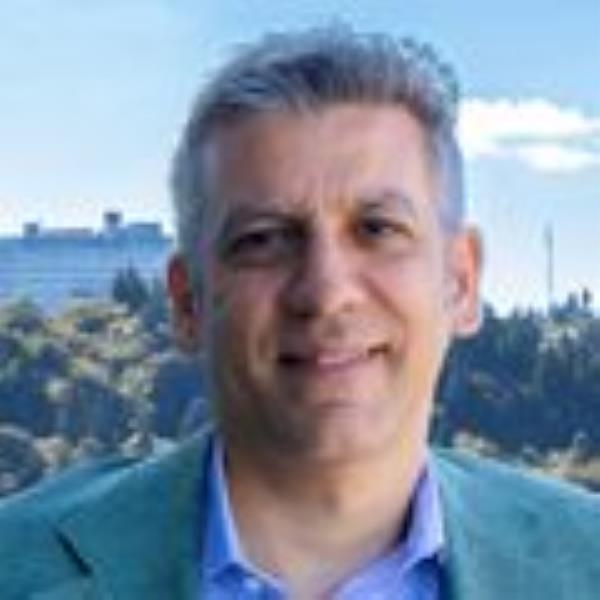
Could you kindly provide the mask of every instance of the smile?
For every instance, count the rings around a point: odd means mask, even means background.
[[[307,353],[283,353],[280,360],[281,364],[285,367],[293,369],[304,370],[325,374],[330,373],[339,373],[353,369],[371,363],[374,358],[377,358],[386,351],[385,346],[381,345],[378,345],[367,348],[356,349],[318,350]]]

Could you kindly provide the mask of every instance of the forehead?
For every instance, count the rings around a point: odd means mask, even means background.
[[[313,112],[279,112],[256,115],[218,132],[206,151],[205,172],[209,195],[218,200],[217,205],[269,203],[275,202],[289,206],[305,203],[307,199],[324,201],[343,200],[384,195],[388,197],[396,195],[416,200],[433,197],[433,177],[426,136],[420,123],[405,108],[397,106],[336,105]]]

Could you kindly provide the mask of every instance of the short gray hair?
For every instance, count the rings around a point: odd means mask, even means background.
[[[202,227],[203,209],[206,202],[203,180],[202,150],[218,130],[232,126],[254,115],[271,111],[314,111],[333,104],[356,102],[386,105],[402,105],[418,119],[426,132],[443,197],[439,199],[442,222],[453,228],[462,222],[464,210],[461,154],[454,133],[459,93],[457,81],[450,67],[439,60],[431,46],[405,38],[399,40],[380,34],[359,34],[347,26],[339,25],[300,32],[265,35],[258,43],[246,47],[213,78],[197,98],[174,158],[171,182],[180,249],[190,260],[190,268],[194,269]]]

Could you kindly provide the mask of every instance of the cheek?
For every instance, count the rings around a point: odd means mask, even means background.
[[[410,314],[415,318],[420,314],[429,319],[436,313],[441,310],[445,303],[444,281],[443,270],[437,262],[426,256],[412,256],[388,261],[377,268],[369,269],[369,276],[373,288],[377,290],[378,295],[396,312],[403,314],[407,319]]]
[[[400,352],[400,361],[404,363],[409,362],[416,371],[423,372],[424,379],[429,379],[431,372],[436,370],[447,345],[451,321],[451,317],[446,296],[444,272],[439,261],[419,259],[388,266],[371,277],[374,285],[379,290],[380,304],[384,306],[390,320],[389,326],[395,343]]]
[[[213,289],[210,298],[212,330],[217,346],[231,346],[225,350],[237,354],[251,354],[263,344],[267,333],[271,332],[276,318],[277,288],[272,280],[252,274],[230,274],[215,276]]]

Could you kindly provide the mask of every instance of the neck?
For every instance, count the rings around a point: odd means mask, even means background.
[[[358,568],[388,551],[397,540],[403,529],[415,485],[424,465],[426,444],[398,444],[393,451],[350,461],[323,462],[297,459],[289,460],[261,459],[226,443],[226,471],[234,514],[245,551],[252,562],[266,571],[281,578],[291,591],[308,590],[307,597],[318,597]]]

